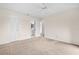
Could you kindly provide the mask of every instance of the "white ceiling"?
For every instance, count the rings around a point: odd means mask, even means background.
[[[1,3],[0,6],[2,8],[11,9],[9,10],[20,12],[18,13],[23,13],[27,15],[41,18],[46,16],[60,12],[71,8],[79,7],[79,4],[75,3],[76,4],[70,3],[69,4],[65,3],[61,4],[63,3],[3,3],[5,4]],[[48,9],[43,9],[46,8]]]

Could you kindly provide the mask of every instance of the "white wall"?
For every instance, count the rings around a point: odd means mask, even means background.
[[[66,42],[74,43],[78,44],[77,43],[79,44],[79,8],[75,8],[73,9],[72,9],[65,11],[52,15],[49,16],[44,18],[43,21],[44,19],[45,32],[45,36],[49,38],[53,38],[52,39]]]
[[[74,16],[71,18],[73,18],[71,22],[70,28],[71,32],[71,42],[77,44],[79,44],[79,9],[78,7],[75,11]]]
[[[3,44],[8,43],[13,41],[26,39],[30,38],[31,33],[30,30],[31,30],[30,25],[30,21],[32,18],[26,16],[19,13],[8,10],[4,9],[0,9],[0,44]]]

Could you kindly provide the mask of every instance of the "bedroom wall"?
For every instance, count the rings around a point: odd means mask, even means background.
[[[71,18],[73,18],[71,22],[70,28],[71,32],[71,42],[79,45],[79,9],[78,7],[75,11],[74,16]]]
[[[45,37],[55,39],[53,40],[57,40],[71,43],[79,44],[79,8],[73,8],[75,9],[71,9],[58,13],[53,15],[49,15],[48,17],[43,18],[44,22],[45,30]]]
[[[31,30],[30,27],[30,21],[32,18],[24,15],[17,12],[15,12],[5,9],[0,9],[0,44],[3,44],[8,43],[13,41],[26,39],[30,38],[31,33],[30,30]]]

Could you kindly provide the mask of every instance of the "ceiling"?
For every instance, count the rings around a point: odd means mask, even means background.
[[[79,7],[79,4],[75,3],[76,4],[71,3],[67,4],[69,3],[0,3],[0,8],[4,8],[7,9],[21,13],[26,14],[28,16],[36,17],[41,18],[45,17],[46,16],[60,12],[71,8]]]

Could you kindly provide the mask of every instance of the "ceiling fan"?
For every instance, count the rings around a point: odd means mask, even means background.
[[[48,8],[45,3],[42,3],[42,5],[41,9],[47,9]]]

